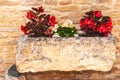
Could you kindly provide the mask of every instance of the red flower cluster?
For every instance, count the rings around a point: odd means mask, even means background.
[[[89,36],[108,36],[109,33],[110,35],[112,28],[112,21],[110,17],[108,16],[102,16],[101,11],[89,11],[91,12],[87,12],[86,15],[87,16],[83,16],[85,17],[80,20],[80,24],[81,30],[83,30],[86,34],[84,35]]]
[[[51,16],[50,18],[49,16],[49,21],[50,25],[54,27],[57,22],[56,23],[56,19],[55,16]]]
[[[21,25],[21,31],[25,32],[23,33],[26,34],[31,37],[52,37],[52,31],[50,27],[54,27],[57,22],[56,23],[56,19],[55,16],[52,16],[48,14],[43,14],[44,10],[42,6],[38,7],[40,8],[32,8],[32,10],[28,11],[26,16],[30,21],[28,23],[27,22],[25,26]]]
[[[28,11],[26,16],[28,19],[32,18],[36,19],[37,17],[32,11]],[[42,6],[38,7],[40,8],[31,8],[34,10],[42,13],[43,11],[44,13],[44,10]]]
[[[42,6],[41,6],[37,9],[41,12],[44,12],[44,10]]]
[[[94,16],[98,18],[102,17],[102,15],[101,11],[93,11],[93,16]]]
[[[23,33],[25,34],[29,34],[27,33],[27,29],[25,29],[25,28],[22,24],[21,27],[21,31],[25,32]]]
[[[36,16],[31,13],[33,12],[29,11],[28,11],[26,16],[28,19],[32,18],[36,18]]]

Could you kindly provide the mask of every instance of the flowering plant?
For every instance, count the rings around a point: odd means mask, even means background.
[[[75,26],[74,28],[73,22],[69,20],[65,20],[62,24],[57,24],[56,19],[56,17],[54,16],[49,15],[51,14],[45,14],[44,11],[43,7],[41,6],[37,8],[31,8],[33,9],[28,11],[26,16],[29,20],[25,25],[21,25],[21,31],[25,32],[23,33],[29,36],[30,37],[68,37],[85,36],[89,36],[87,37],[92,36],[90,37],[98,36],[102,37],[103,36],[107,36],[111,33],[112,25],[112,21],[110,17],[108,16],[102,16],[102,15],[101,11],[92,11],[86,12],[86,15],[80,20],[80,24],[81,30],[86,34],[79,34],[79,32],[76,28]]]
[[[45,14],[43,13],[44,11],[43,7],[41,6],[37,8],[32,8],[32,10],[28,11],[26,16],[29,20],[29,22],[27,22],[25,26],[21,25],[21,31],[25,32],[23,33],[29,36],[30,37],[71,37],[75,36],[76,33],[77,35],[77,30],[74,26],[73,28],[73,24],[72,21],[68,20],[67,20],[61,25],[59,25],[57,24],[55,16],[51,16],[50,14]]]
[[[37,8],[32,8],[32,10],[28,11],[26,16],[29,20],[29,22],[27,22],[25,26],[21,25],[21,31],[25,32],[23,33],[31,37],[44,37],[42,36],[47,37],[51,37],[52,35],[53,34],[51,29],[55,26],[56,22],[56,20],[55,16],[51,16],[50,14],[45,14],[43,13],[44,11],[43,7],[41,6]]]
[[[85,32],[86,33],[82,36],[92,36],[90,37],[95,36],[101,36],[99,37],[107,36],[111,33],[112,25],[112,21],[110,17],[108,16],[102,16],[102,15],[101,11],[90,11],[85,13],[87,14],[80,20],[80,24],[81,30]]]
[[[72,21],[67,19],[68,20],[66,20],[61,24],[59,26],[55,26],[54,31],[53,29],[54,33],[53,37],[73,37],[78,36],[77,30],[74,26]]]

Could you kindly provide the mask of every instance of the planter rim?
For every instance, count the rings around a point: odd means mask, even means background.
[[[112,34],[111,34],[107,37],[81,37],[83,36],[75,37],[28,37],[28,35],[21,35],[18,40],[18,41],[21,40],[23,41],[28,40],[33,40],[37,41],[44,40],[48,40],[49,38],[49,40],[53,39],[57,40],[61,40],[65,39],[63,40],[72,39],[77,39],[86,38],[99,40],[103,39],[107,39],[109,41],[110,40],[111,42],[111,40],[115,43],[117,41],[114,35]]]

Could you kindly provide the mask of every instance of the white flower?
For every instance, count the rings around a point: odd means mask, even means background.
[[[78,37],[79,35],[78,34],[74,34],[74,37]]]
[[[57,32],[57,28],[59,27],[58,24],[54,24],[56,25],[54,27],[50,27],[51,30],[55,32]]]
[[[54,24],[56,25],[52,28],[52,31],[57,32],[57,28],[59,27],[58,24]]]
[[[61,26],[64,27],[73,27],[73,22],[71,20],[67,19],[68,20],[65,20]]]
[[[52,36],[55,37],[61,37],[56,33]]]

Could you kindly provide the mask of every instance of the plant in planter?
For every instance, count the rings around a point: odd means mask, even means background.
[[[102,37],[106,37],[111,33],[112,27],[112,21],[110,17],[108,16],[102,16],[102,15],[101,11],[90,11],[85,13],[87,14],[80,20],[80,24],[81,30],[85,32],[85,34],[80,36],[91,36],[92,37],[97,36]]]
[[[116,50],[115,43],[115,39],[112,35],[108,36],[111,32],[112,27],[112,23],[110,17],[106,16],[102,16],[101,12],[99,11],[91,11],[86,13],[86,16],[80,20],[80,24],[81,30],[85,33],[83,34],[79,34],[79,32],[70,20],[66,20],[61,24],[57,24],[55,16],[51,16],[48,14],[43,14],[44,9],[40,6],[39,8],[31,8],[34,10],[27,13],[27,18],[31,20],[24,26],[21,26],[21,29],[26,35],[21,36],[18,41],[17,53],[16,62],[18,71],[22,73],[32,71],[30,72],[49,71],[53,70],[66,71],[73,71],[88,70],[105,71],[109,71],[112,67],[115,60],[115,54]]]
[[[25,26],[21,25],[21,29],[24,33],[25,34],[31,37],[51,37],[52,35],[52,30],[51,29],[55,26],[56,22],[56,20],[55,16],[51,16],[50,14],[45,14],[43,13],[44,11],[43,7],[41,6],[37,8],[32,8],[32,10],[28,11],[26,16],[30,21],[28,23],[27,22]]]
[[[53,28],[53,33],[54,31],[53,37],[74,37],[78,36],[78,32],[76,28],[74,26],[72,21],[67,19],[68,20],[65,20],[62,24],[58,25]]]

